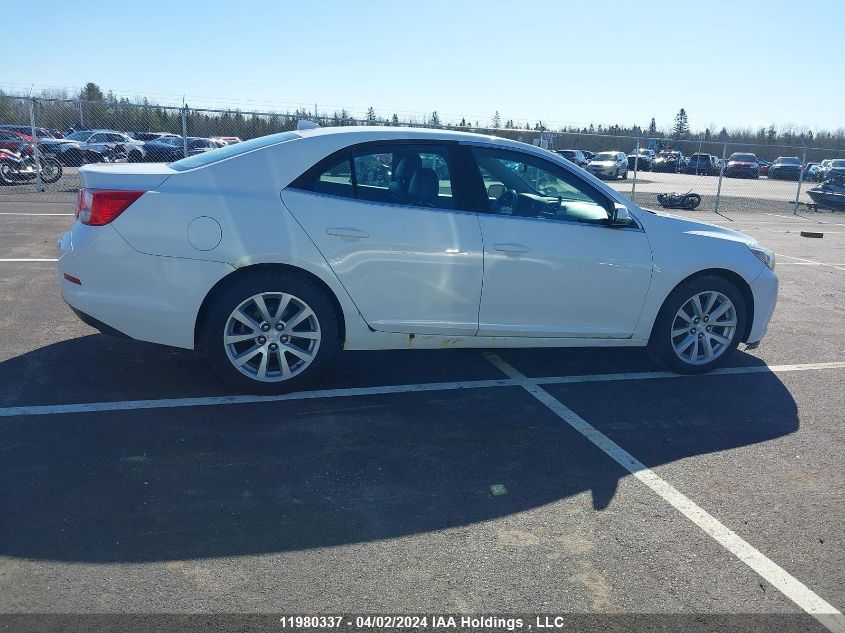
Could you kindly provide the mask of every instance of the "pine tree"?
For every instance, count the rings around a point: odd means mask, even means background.
[[[467,125],[465,118],[466,117],[462,117],[460,124],[460,127],[466,127]]]
[[[495,128],[499,128],[501,125],[501,121],[500,116],[498,111],[495,111],[492,121],[492,127]]]
[[[652,118],[650,123],[649,126],[648,131],[649,135],[655,135],[657,131],[655,118]]]
[[[690,131],[687,113],[684,108],[681,108],[676,116],[672,131],[675,138],[684,138],[689,135]]]
[[[102,101],[104,97],[102,90],[98,85],[92,82],[88,82],[80,92],[79,99],[85,101]]]
[[[436,110],[434,111],[433,111],[431,116],[429,122],[430,125],[436,127],[440,126],[440,119],[438,114]]]
[[[773,143],[776,140],[777,136],[777,131],[774,125],[773,124],[768,128],[767,133],[767,139],[769,143]]]
[[[376,116],[374,108],[372,106],[368,108],[366,115],[366,120],[368,124],[374,124],[376,121]]]
[[[394,113],[392,117],[391,121],[393,125],[398,126],[399,124],[399,120],[398,115]]]

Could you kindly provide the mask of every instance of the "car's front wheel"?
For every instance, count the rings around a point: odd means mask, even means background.
[[[305,276],[267,271],[236,280],[213,298],[199,334],[199,346],[218,375],[238,388],[259,393],[278,393],[299,387],[308,382],[340,348],[338,317],[331,301],[319,286]]]
[[[649,344],[649,351],[658,363],[675,372],[686,374],[705,373],[724,363],[734,351],[740,341],[746,326],[746,305],[742,294],[732,282],[720,276],[705,275],[682,282],[666,299],[656,319]]]

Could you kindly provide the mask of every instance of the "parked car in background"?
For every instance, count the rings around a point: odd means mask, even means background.
[[[817,181],[819,176],[820,170],[820,163],[809,162],[804,166],[803,175],[803,180],[808,181]]]
[[[586,168],[590,173],[599,178],[606,179],[627,178],[628,172],[628,159],[626,153],[619,151],[598,152],[588,164]]]
[[[719,175],[719,166],[715,156],[705,153],[695,153],[688,160],[685,171],[689,174],[704,175]]]
[[[680,151],[676,150],[661,151],[656,157],[652,164],[652,171],[659,172],[673,172],[677,173],[684,170],[687,162]]]
[[[218,137],[211,137],[211,141],[212,140],[220,142],[224,145],[230,145],[242,142],[241,138],[234,136],[220,136]]]
[[[126,134],[113,130],[102,129],[98,130],[90,130],[78,131],[68,135],[62,139],[55,139],[41,144],[42,149],[45,153],[58,159],[64,166],[77,166],[92,162],[101,162],[114,154],[118,156],[125,156],[134,149],[143,146],[142,142],[131,138]]]
[[[140,141],[144,142],[151,141],[161,138],[166,137],[178,137],[178,135],[173,133],[163,132],[132,132],[127,135],[133,138]]]
[[[12,152],[26,154],[32,154],[32,145],[33,137],[13,131],[0,129],[0,149],[6,150]]]
[[[729,158],[723,174],[727,177],[748,178],[758,178],[760,174],[760,170],[757,157],[752,153],[734,152]]]
[[[768,179],[793,180],[798,180],[802,172],[802,164],[800,159],[796,157],[778,157],[771,166],[768,171]]]
[[[636,165],[636,169],[639,171],[650,171],[652,168],[653,161],[656,155],[656,151],[646,148],[640,148],[638,152],[632,153],[627,155],[629,170],[634,170]]]
[[[579,167],[585,167],[590,162],[582,150],[571,149],[555,150],[555,152]]]
[[[153,158],[148,158],[147,154],[151,145],[154,150],[157,146],[153,143],[166,139],[178,139],[181,143],[181,137],[171,133],[145,132],[147,133],[132,133],[131,136],[136,140],[142,142],[139,144],[133,144],[127,152],[127,160],[130,162],[158,162]]]
[[[826,180],[845,176],[845,159],[833,159],[825,171],[824,178]]]
[[[183,138],[178,136],[163,136],[159,138],[144,144],[142,156],[129,162],[171,162],[185,158],[185,144]],[[188,157],[222,147],[222,143],[211,139],[199,137],[187,137],[187,143]]]
[[[726,362],[739,343],[757,344],[767,331],[777,297],[774,253],[738,231],[646,210],[553,152],[506,139],[488,138],[482,147],[473,133],[411,128],[342,127],[302,130],[258,138],[165,165],[83,166],[76,221],[58,243],[58,280],[63,298],[83,321],[105,332],[201,352],[218,375],[248,391],[275,392],[300,387],[344,350],[425,349],[464,347],[592,347],[616,343],[645,348],[671,371],[702,374]],[[358,184],[355,164],[366,157],[388,166],[392,179],[387,186]],[[445,163],[447,181],[425,164]],[[628,161],[623,152],[605,152],[611,161]],[[476,196],[480,184],[489,196]]]
[[[591,151],[585,150],[581,150],[584,155],[587,159],[589,161],[590,161],[594,158],[595,154],[596,153]]]
[[[767,176],[769,169],[771,166],[771,162],[762,159],[758,159],[757,164],[758,162],[758,175]]]
[[[29,136],[32,134],[32,128],[28,125],[4,124],[0,124],[0,129],[17,132]],[[46,128],[36,126],[35,131],[37,139],[51,139],[55,138],[52,132]]]

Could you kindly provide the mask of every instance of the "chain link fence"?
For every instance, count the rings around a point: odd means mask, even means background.
[[[0,107],[0,149],[29,156],[29,169],[15,170],[1,164],[0,200],[70,200],[79,186],[78,168],[84,164],[119,162],[168,162],[250,138],[296,129],[299,119],[308,119],[322,126],[391,125],[434,127],[495,135],[555,150],[589,171],[600,174],[611,186],[644,207],[659,208],[658,194],[694,194],[700,198],[697,210],[727,214],[732,211],[795,212],[803,205],[813,209],[813,201],[805,192],[824,178],[830,160],[845,159],[845,150],[791,145],[733,143],[728,140],[683,139],[549,131],[545,130],[434,125],[376,118],[356,119],[343,113],[325,116],[303,111],[282,113],[164,106],[127,101],[88,101],[5,96]],[[780,156],[790,158],[773,165]],[[29,143],[34,135],[38,143]]]

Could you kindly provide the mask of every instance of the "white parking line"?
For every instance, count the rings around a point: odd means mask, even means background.
[[[5,258],[0,260],[0,262],[56,262],[59,260],[55,258]]]
[[[24,406],[0,408],[0,418],[7,417],[115,411],[142,409],[157,409],[263,403],[406,393],[518,386],[526,384],[559,384],[675,378],[690,377],[668,372],[656,371],[530,378],[522,377],[518,380],[510,378],[487,380],[411,384],[386,386],[305,391],[272,396],[248,395],[220,396],[143,400]],[[763,373],[774,373],[834,369],[845,369],[845,362],[820,363],[722,368],[711,372],[706,376]]]
[[[826,264],[815,262],[778,262],[777,267],[785,266],[826,266]],[[827,264],[835,267],[838,266],[845,266],[845,264],[840,264]]]
[[[802,220],[820,224],[835,226],[845,226],[845,224],[826,221],[801,215],[786,215],[764,212],[766,216],[767,215],[777,217],[792,219],[796,221]]]
[[[845,616],[835,608],[794,577],[740,537],[613,441],[539,386],[536,382],[525,376],[495,353],[488,352],[484,355],[503,373],[520,384],[529,393],[659,496],[691,521],[802,609],[817,619],[823,626],[836,633],[845,633]]]
[[[833,268],[845,272],[845,267],[841,267],[841,266],[804,258],[803,258],[777,253],[776,256],[779,257],[784,257],[789,259],[793,259],[807,264],[813,264],[821,266]]]

